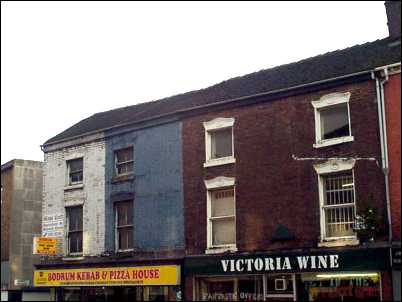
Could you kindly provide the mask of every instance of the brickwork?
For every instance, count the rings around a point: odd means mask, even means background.
[[[393,239],[400,241],[401,239],[401,86],[400,84],[401,78],[400,74],[391,75],[388,82],[385,85],[385,106],[387,130],[387,139],[389,163],[389,182],[390,192],[391,212],[391,216]]]
[[[312,166],[319,161],[300,161],[292,159],[292,155],[299,157],[371,157],[380,158],[380,152],[375,85],[372,81],[329,89],[314,93],[294,96],[256,105],[210,113],[186,119],[183,123],[183,168],[185,211],[186,244],[187,254],[202,254],[206,250],[206,192],[204,180],[220,176],[228,176],[235,177],[236,193],[236,216],[237,248],[241,251],[316,247],[320,234],[320,220],[317,175]],[[315,142],[314,110],[310,102],[332,92],[350,92],[351,127],[354,138],[353,142],[317,149],[312,147]],[[235,118],[234,127],[234,152],[237,163],[217,167],[203,168],[205,157],[205,136],[202,122],[208,121],[218,117]],[[381,216],[385,213],[384,176],[375,161],[356,161],[355,170],[355,183],[357,204],[359,208],[359,201],[367,200],[372,192],[375,206],[379,208]],[[270,240],[278,223],[284,225],[295,235],[295,240],[282,243],[275,243]]]
[[[381,278],[382,296],[382,300],[385,301],[393,301],[392,292],[392,282],[390,273],[387,271],[383,271],[385,272],[381,272]]]
[[[104,251],[105,225],[104,220],[105,202],[104,198],[105,194],[105,142],[101,140],[85,144],[45,153],[44,184],[44,189],[43,216],[54,214],[66,214],[65,207],[83,203],[83,255],[95,255]],[[77,157],[83,157],[83,188],[72,190],[65,190],[67,183],[67,166],[66,161]],[[66,254],[66,241],[63,237],[63,250]],[[64,217],[64,226],[67,220]]]

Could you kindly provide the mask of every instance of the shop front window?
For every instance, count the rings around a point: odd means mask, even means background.
[[[181,301],[181,295],[180,286],[122,286],[114,287],[104,286],[102,287],[71,287],[63,288],[62,292],[63,294],[63,301],[97,301],[101,302],[116,301],[126,302],[131,301]]]
[[[266,294],[267,300],[288,301],[294,301],[295,285],[295,278],[293,274],[273,274],[271,275],[267,275],[267,287],[266,285],[267,290]]]
[[[301,286],[298,291],[298,300],[309,301],[380,301],[380,276],[378,273],[352,272],[346,272],[344,273],[317,273],[301,274]]]
[[[225,278],[205,278],[199,279],[198,287],[199,287],[197,300],[210,301],[214,301],[218,300],[223,301],[252,301],[263,300],[263,295],[262,276],[249,276],[247,277]]]

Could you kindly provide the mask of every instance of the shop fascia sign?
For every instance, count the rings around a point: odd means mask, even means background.
[[[208,275],[231,274],[266,273],[315,272],[333,271],[374,270],[385,270],[390,267],[389,254],[389,249],[385,248],[371,248],[367,249],[336,250],[319,252],[317,251],[303,254],[289,253],[273,254],[259,253],[244,255],[233,255],[190,257],[186,258],[184,267],[185,273],[190,274]]]
[[[339,254],[332,254],[330,255],[320,255],[289,257],[263,257],[251,258],[229,259],[221,259],[221,267],[223,272],[244,272],[277,271],[279,272],[284,271],[304,271],[308,270],[309,271],[317,269],[339,269]]]
[[[68,269],[52,270],[36,270],[34,273],[34,286],[39,287],[78,286],[135,286],[170,285],[176,285],[180,284],[180,267],[176,265],[164,265],[162,266],[150,266],[128,267],[91,268]]]

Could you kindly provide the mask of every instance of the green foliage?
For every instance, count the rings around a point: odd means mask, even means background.
[[[373,195],[374,194],[370,193],[367,200],[359,201],[359,205],[357,210],[357,214],[361,219],[362,224],[360,228],[356,230],[357,234],[361,240],[365,241],[366,240],[370,241],[374,241],[375,237],[380,233],[382,233],[381,227],[382,223],[382,218],[379,213],[378,209],[374,205],[373,199]]]

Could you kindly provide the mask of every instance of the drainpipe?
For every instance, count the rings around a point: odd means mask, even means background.
[[[381,79],[381,74],[378,78],[373,71],[372,76],[375,79],[376,83],[377,104],[378,108],[378,115],[380,136],[381,154],[382,155],[381,162],[382,171],[383,171],[385,179],[386,199],[388,222],[388,230],[389,228],[388,236],[388,240],[391,244],[393,236],[392,232],[391,215],[390,201],[389,186],[389,169],[388,160],[387,137],[386,126],[385,111],[384,84],[389,80],[388,72],[388,68],[386,67],[381,69],[384,73],[384,79]]]

